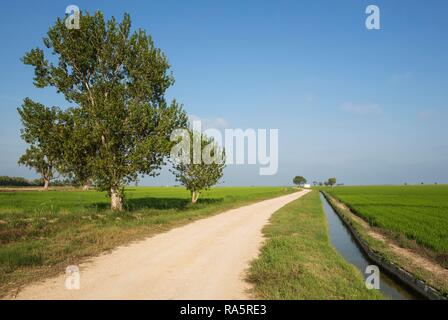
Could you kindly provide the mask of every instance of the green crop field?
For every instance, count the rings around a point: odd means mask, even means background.
[[[372,225],[391,231],[408,239],[414,240],[420,245],[445,258],[448,253],[448,185],[434,185],[432,186],[367,186],[324,188],[326,191],[348,205],[354,212],[364,218]]]
[[[104,192],[68,190],[6,192],[0,189],[0,290],[0,294],[29,280],[53,272],[60,271],[69,264],[77,263],[82,258],[97,254],[121,244],[171,228],[218,212],[252,202],[286,194],[293,191],[293,188],[275,187],[228,187],[214,188],[203,193],[197,204],[190,204],[190,194],[182,187],[138,187],[136,188],[127,188],[125,193],[126,205],[124,212],[112,212],[109,208],[109,200]]]

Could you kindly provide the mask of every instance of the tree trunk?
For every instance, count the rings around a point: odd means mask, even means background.
[[[112,187],[111,190],[111,210],[116,211],[122,211],[123,209],[123,199],[122,195],[117,188]]]
[[[92,185],[92,181],[89,179],[85,181],[83,186],[83,190],[86,191],[90,190],[90,189]]]
[[[44,178],[44,190],[48,190],[49,186],[49,179],[48,178]]]
[[[197,201],[199,196],[199,191],[193,191],[191,192],[192,196],[192,202],[194,205]]]

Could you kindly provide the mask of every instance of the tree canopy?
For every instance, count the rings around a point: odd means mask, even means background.
[[[196,203],[201,191],[208,189],[219,182],[223,175],[223,171],[225,167],[225,156],[224,152],[216,143],[213,138],[204,135],[200,133],[194,133],[190,130],[184,130],[185,134],[182,138],[186,140],[186,144],[181,149],[177,157],[173,157],[173,169],[171,170],[174,174],[177,180],[191,192],[192,203]],[[201,155],[199,162],[194,156],[195,142],[199,147]]]
[[[51,86],[64,95],[67,101],[75,106],[61,114],[66,123],[65,130],[64,152],[58,153],[64,161],[61,171],[70,172],[80,180],[92,178],[101,190],[107,190],[111,198],[111,209],[116,210],[123,210],[123,188],[125,184],[137,180],[139,174],[156,175],[170,150],[172,143],[169,139],[172,129],[187,126],[187,117],[181,106],[175,100],[168,104],[165,98],[165,92],[174,82],[167,59],[160,49],[156,48],[151,37],[141,29],[131,32],[131,18],[126,13],[120,23],[113,17],[106,22],[101,12],[96,12],[92,15],[86,12],[80,14],[80,29],[68,29],[61,18],[50,28],[44,40],[44,44],[52,59],[47,59],[44,50],[36,47],[24,55],[23,62],[34,67],[34,85],[39,88]]]
[[[56,107],[48,108],[41,104],[35,102],[27,97],[18,111],[21,117],[23,128],[21,131],[21,137],[29,146],[23,155],[19,159],[18,163],[35,169],[38,174],[40,174],[44,182],[44,188],[47,189],[51,180],[53,179],[55,174],[62,165],[61,161],[63,152],[63,125],[60,120],[62,111]]]
[[[307,182],[306,178],[305,178],[302,176],[295,176],[293,179],[293,183],[297,185],[303,185]]]
[[[332,186],[336,184],[337,181],[336,178],[332,177],[333,178],[329,178],[328,181],[328,185]]]

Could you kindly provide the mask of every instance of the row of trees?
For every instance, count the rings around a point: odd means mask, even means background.
[[[321,182],[313,181],[313,185],[316,186],[332,186],[336,185],[337,181],[336,178],[332,177],[333,178],[330,178],[326,181],[325,182]],[[302,176],[295,176],[293,179],[293,183],[296,185],[301,186],[305,185],[307,183],[307,179]]]
[[[171,132],[177,128],[189,128],[187,116],[181,105],[174,101],[166,102],[165,92],[174,82],[166,56],[155,46],[151,37],[142,30],[131,32],[131,19],[126,13],[120,23],[113,18],[106,22],[101,11],[93,14],[80,13],[80,29],[68,29],[61,18],[50,28],[43,42],[52,59],[47,58],[43,49],[35,48],[25,54],[23,62],[34,67],[34,85],[39,88],[54,87],[73,106],[68,108],[47,107],[26,97],[19,111],[23,126],[21,136],[29,146],[19,160],[19,164],[33,168],[43,177],[45,189],[56,175],[67,176],[88,187],[93,183],[98,189],[107,191],[111,199],[111,210],[123,210],[124,185],[136,181],[140,175],[155,176],[166,162],[174,142],[170,140]],[[222,176],[223,166],[209,166],[200,162],[196,167],[174,165],[175,177],[192,192],[192,199],[196,202],[199,191],[217,182]],[[190,180],[203,181],[194,183]],[[205,142],[210,138],[204,137]]]
[[[30,180],[23,177],[5,176],[0,176],[0,186],[21,187],[39,187],[44,186],[44,182],[43,179],[34,179]],[[75,185],[75,182],[71,180],[66,178],[67,179],[53,181],[52,183],[53,185],[64,186],[71,186]]]
[[[13,187],[22,186],[40,186],[42,182],[41,179],[29,180],[22,177],[21,177],[0,176],[0,186],[15,186]]]
[[[313,181],[313,185],[316,186],[331,186],[331,187],[335,185],[336,185],[337,181],[336,178],[332,177],[333,178],[330,178],[326,181],[323,182]]]

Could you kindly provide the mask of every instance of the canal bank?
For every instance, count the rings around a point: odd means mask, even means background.
[[[330,229],[330,237],[333,244],[336,248],[348,261],[354,265],[364,274],[366,265],[376,265],[380,268],[381,276],[381,282],[380,289],[384,295],[392,299],[445,299],[439,292],[422,281],[416,278],[411,274],[393,263],[385,260],[379,255],[372,251],[360,235],[351,224],[347,217],[344,217],[332,203],[331,199],[325,193],[321,193],[321,198],[324,208],[325,213],[329,221]]]
[[[314,191],[301,198],[283,207],[275,213],[262,231],[266,239],[258,257],[252,262],[246,278],[251,284],[255,299],[295,300],[375,300],[384,299],[384,295],[377,290],[368,290],[365,285],[363,276],[355,267],[344,259],[331,244],[328,231],[328,223],[323,208],[319,192]]]

